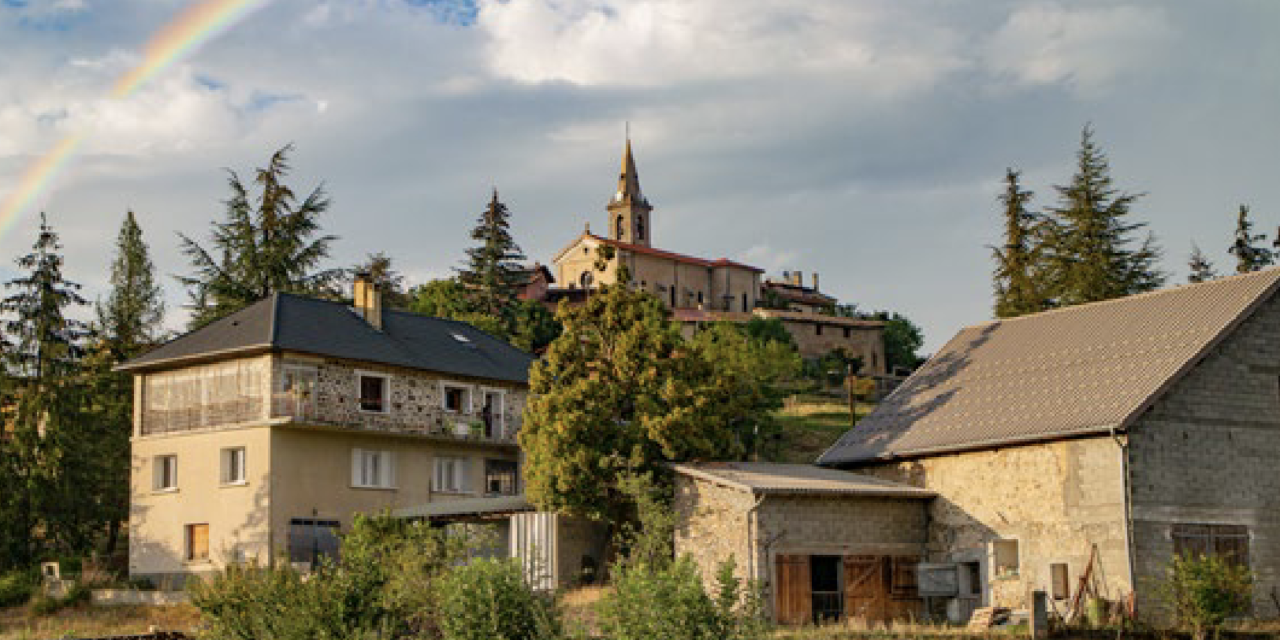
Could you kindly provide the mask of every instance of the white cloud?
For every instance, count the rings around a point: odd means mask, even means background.
[[[1166,48],[1173,42],[1174,31],[1165,10],[1160,6],[1144,7],[1128,5],[1069,8],[1057,3],[1036,3],[1016,9],[987,44],[984,53],[986,64],[994,73],[1011,78],[1018,83],[1032,85],[1064,83],[1086,95],[1094,95],[1106,91],[1124,76],[1141,73],[1166,56]]]
[[[741,262],[764,269],[767,274],[777,274],[784,270],[793,270],[800,265],[800,253],[793,249],[780,249],[767,244],[758,244],[752,246],[742,253]]]

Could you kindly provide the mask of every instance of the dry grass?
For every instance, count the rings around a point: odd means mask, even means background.
[[[572,589],[562,593],[559,599],[560,610],[566,623],[572,628],[579,628],[590,634],[598,633],[595,605],[611,590],[607,587],[599,586],[589,586]]]
[[[189,605],[160,606],[120,606],[100,607],[82,605],[65,609],[48,616],[36,616],[26,606],[0,610],[0,640],[39,640],[76,637],[89,637],[146,633],[153,627],[163,630],[193,631],[199,623],[199,612]]]

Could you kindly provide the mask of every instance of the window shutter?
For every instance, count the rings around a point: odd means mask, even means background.
[[[457,466],[458,472],[461,476],[457,483],[458,489],[462,492],[468,492],[472,491],[471,480],[471,469],[472,467],[470,458],[459,459]]]
[[[230,482],[233,477],[232,464],[233,451],[229,449],[223,449],[220,456],[221,468],[221,477],[220,482],[224,484]]]
[[[363,453],[361,449],[355,448],[352,451],[352,469],[351,482],[352,486],[361,486],[361,469],[363,461]]]
[[[383,453],[385,457],[384,472],[384,481],[381,486],[388,487],[396,487],[396,456],[394,451],[387,451]]]

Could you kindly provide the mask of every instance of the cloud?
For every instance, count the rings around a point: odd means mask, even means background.
[[[800,255],[798,251],[791,249],[779,249],[766,244],[758,244],[750,247],[741,254],[741,262],[765,269],[767,274],[775,274],[792,268],[798,264]]]
[[[1035,3],[1015,9],[986,45],[984,55],[986,65],[994,73],[1023,85],[1065,84],[1085,95],[1097,95],[1113,87],[1115,83],[1128,76],[1139,74],[1167,56],[1167,49],[1174,41],[1174,31],[1164,8],[1157,6],[1138,6],[1128,5],[1069,8],[1057,3]]]

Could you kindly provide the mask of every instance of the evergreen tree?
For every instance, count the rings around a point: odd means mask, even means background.
[[[343,271],[336,269],[318,269],[319,264],[328,257],[330,244],[336,237],[329,235],[315,237],[320,231],[318,219],[331,205],[322,184],[299,203],[292,189],[283,182],[289,173],[288,155],[294,149],[291,144],[276,151],[265,168],[257,168],[254,181],[260,190],[257,197],[251,198],[249,191],[235,172],[229,172],[228,183],[233,195],[226,201],[226,220],[213,224],[212,247],[208,249],[181,233],[182,250],[192,261],[194,274],[178,278],[188,289],[192,309],[191,326],[197,327],[247,306],[276,292],[291,292],[315,295],[333,295],[332,285]]]
[[[1094,142],[1092,127],[1086,125],[1082,131],[1080,148],[1077,154],[1077,170],[1069,184],[1056,186],[1059,197],[1059,206],[1048,209],[1053,218],[1047,252],[1053,271],[1052,281],[1057,306],[1065,306],[1120,297],[1156,289],[1164,283],[1165,275],[1157,268],[1160,252],[1151,233],[1134,249],[1135,236],[1146,224],[1127,222],[1131,206],[1140,195],[1118,191],[1113,185],[1107,158]]]
[[[393,266],[391,257],[382,252],[368,255],[365,261],[350,270],[352,274],[359,273],[366,273],[379,288],[382,294],[384,308],[393,309],[407,309],[411,300],[405,290],[404,277]]]
[[[509,228],[510,215],[506,205],[500,202],[496,188],[490,201],[471,234],[472,239],[478,241],[479,245],[467,250],[468,260],[467,266],[459,271],[459,280],[473,300],[474,310],[509,322],[524,271],[520,263],[525,257],[511,235]]]
[[[1234,241],[1227,251],[1237,257],[1236,273],[1246,273],[1260,270],[1274,263],[1276,255],[1270,250],[1255,243],[1265,242],[1265,234],[1252,234],[1252,224],[1248,217],[1249,209],[1246,205],[1241,204],[1238,209],[1237,224]]]
[[[998,199],[1002,203],[1005,226],[1005,241],[1002,247],[991,247],[996,263],[994,278],[996,316],[1002,318],[1018,316],[1041,311],[1048,307],[1044,286],[1043,249],[1041,245],[1041,219],[1027,209],[1033,193],[1022,188],[1019,181],[1020,173],[1010,168],[1006,170],[1005,189]]]
[[[735,457],[743,450],[734,430],[736,415],[731,395],[740,389],[733,376],[720,375],[700,350],[685,343],[659,299],[623,284],[606,285],[581,306],[562,306],[556,315],[565,329],[531,371],[531,392],[519,437],[527,462],[525,469],[526,495],[541,508],[593,517],[614,525],[634,520],[634,507],[618,481],[630,473],[648,474],[662,471],[664,461]],[[625,266],[620,270],[619,283],[628,282]]]
[[[106,302],[96,304],[99,332],[98,339],[90,348],[84,364],[87,372],[87,396],[89,403],[85,415],[101,433],[98,445],[106,474],[93,490],[100,495],[108,529],[105,550],[109,555],[115,550],[121,524],[128,518],[130,460],[129,446],[133,408],[132,379],[129,374],[113,371],[114,366],[137,356],[163,339],[164,302],[147,246],[133,212],[129,210],[119,232],[110,277],[111,289]]]
[[[1198,246],[1193,243],[1193,247],[1191,255],[1189,259],[1189,266],[1190,272],[1188,278],[1188,282],[1193,283],[1197,283],[1209,281],[1217,278],[1218,276],[1212,264],[1202,252]]]
[[[152,261],[133,212],[129,210],[118,234],[115,257],[111,266],[110,282],[112,287],[106,303],[97,303],[96,308],[98,323],[102,336],[109,346],[114,360],[118,363],[134,357],[161,340],[163,333],[164,303],[161,288],[156,280]]]
[[[63,260],[57,236],[42,213],[40,231],[32,252],[16,260],[22,274],[4,285],[14,291],[0,302],[0,308],[7,316],[3,325],[13,344],[5,353],[6,368],[15,375],[10,433],[3,446],[6,488],[1,494],[5,539],[1,544],[9,566],[30,563],[39,549],[49,547],[72,553],[87,549],[97,526],[102,522],[100,501],[91,488],[103,477],[93,428],[80,417],[82,397],[79,387],[80,360],[88,328],[81,322],[65,316],[67,308],[88,304],[79,294],[80,285],[66,280],[62,273]]]

